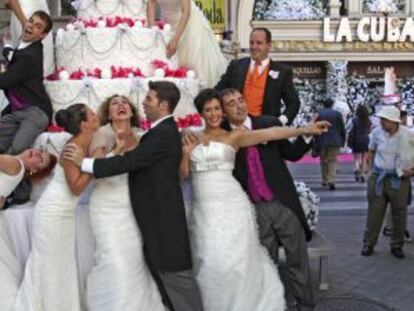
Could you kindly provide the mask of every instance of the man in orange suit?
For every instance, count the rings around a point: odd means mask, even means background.
[[[250,35],[250,57],[234,60],[229,65],[226,72],[218,83],[215,88],[221,90],[232,88],[240,90],[247,102],[248,112],[250,116],[271,115],[276,117],[280,120],[280,125],[290,125],[299,111],[300,102],[292,80],[292,69],[288,66],[272,60],[268,57],[271,49],[272,39],[270,31],[266,28],[254,28]],[[282,99],[286,109],[282,110]]]

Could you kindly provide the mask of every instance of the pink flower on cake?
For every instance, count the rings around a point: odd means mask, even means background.
[[[97,68],[96,68],[92,70],[87,70],[87,76],[89,77],[93,77],[99,79],[100,79],[102,74],[102,70]]]
[[[165,22],[163,21],[158,21],[157,20],[156,25],[160,30],[163,30],[165,25]]]
[[[81,80],[85,77],[85,73],[80,69],[76,71],[71,73],[69,79],[74,80]]]
[[[178,127],[179,129],[183,129],[191,127],[198,127],[202,126],[202,119],[200,115],[198,114],[191,114],[181,118],[179,117],[175,119]]]
[[[144,130],[149,130],[151,127],[151,121],[147,119],[141,119],[140,122],[139,127],[143,129]]]
[[[171,69],[168,64],[167,62],[160,60],[155,60],[151,62],[151,63],[154,69],[155,70],[159,69],[163,69],[165,74],[164,76],[166,77],[183,78],[187,77],[187,75],[188,69],[184,67],[180,67],[177,69]]]
[[[191,127],[198,127],[202,126],[202,119],[200,115],[196,113],[194,114],[190,114],[184,117],[175,117],[175,121],[179,129],[183,129]],[[149,130],[151,127],[151,121],[147,119],[141,119],[140,122],[140,127],[144,130]]]
[[[57,70],[53,73],[47,76],[45,79],[49,81],[55,81],[60,80],[60,73],[65,70],[62,66],[61,68],[57,68]]]
[[[169,68],[166,68],[165,71],[165,76],[168,77],[181,78],[185,78],[187,75],[188,69],[184,67],[180,67],[180,68],[174,70]]]
[[[144,76],[140,69],[136,68],[128,67],[119,67],[111,66],[112,79],[113,78],[127,78],[131,77],[131,74],[134,77],[144,77]]]
[[[55,124],[50,124],[47,129],[48,132],[52,132],[56,133],[59,132],[63,132],[64,130],[65,129]]]
[[[169,66],[168,65],[165,61],[159,60],[153,60],[151,63],[154,69],[160,69],[158,68],[165,69]]]

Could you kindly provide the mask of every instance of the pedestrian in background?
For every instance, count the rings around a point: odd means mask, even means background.
[[[317,121],[321,120],[330,122],[331,126],[327,132],[315,138],[316,149],[319,150],[322,179],[322,186],[328,186],[330,190],[335,190],[335,181],[337,166],[337,157],[340,151],[340,148],[344,146],[346,137],[345,125],[340,112],[337,111],[332,108],[334,104],[333,99],[327,98],[323,104],[324,108],[320,112],[316,120]]]
[[[364,183],[366,179],[367,169],[368,150],[369,138],[369,134],[372,128],[372,124],[369,118],[369,112],[366,106],[362,105],[359,105],[356,110],[356,116],[352,120],[351,127],[348,133],[347,142],[348,147],[351,148],[353,154],[354,168],[354,172],[355,180],[358,182]]]
[[[400,111],[395,106],[385,106],[377,115],[380,119],[381,127],[374,128],[369,146],[369,153],[368,162],[372,172],[368,182],[367,196],[368,200],[368,213],[361,254],[364,256],[372,256],[384,218],[386,209],[389,203],[391,207],[393,225],[394,227],[393,234],[390,241],[391,251],[394,257],[402,260],[405,256],[403,249],[407,218],[407,200],[411,186],[409,177],[412,176],[413,169],[402,171],[398,164],[398,160],[401,155],[401,142],[407,134],[408,129],[400,125],[401,121],[400,116]]]

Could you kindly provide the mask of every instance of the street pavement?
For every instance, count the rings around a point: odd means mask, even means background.
[[[320,291],[317,284],[319,261],[315,258],[311,258],[311,265],[316,297],[321,302],[328,297],[346,296],[370,299],[384,304],[399,311],[414,311],[414,247],[412,243],[406,243],[404,247],[406,258],[402,260],[397,259],[391,255],[387,237],[381,235],[372,257],[364,257],[360,255],[363,232],[365,226],[367,205],[366,198],[366,184],[356,183],[353,176],[352,163],[341,163],[338,169],[337,184],[337,190],[333,191],[321,186],[319,164],[301,164],[294,163],[289,165],[292,174],[296,180],[304,181],[315,192],[321,197],[320,215],[317,229],[329,242],[334,250],[333,254],[329,258],[329,278],[330,288],[326,291]],[[414,234],[414,213],[411,207],[409,211],[408,228]],[[344,310],[339,308],[334,310]]]

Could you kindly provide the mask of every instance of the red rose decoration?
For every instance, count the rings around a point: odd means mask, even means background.
[[[55,124],[50,124],[47,129],[48,132],[52,132],[56,133],[59,132],[63,132],[64,130],[65,129]]]

